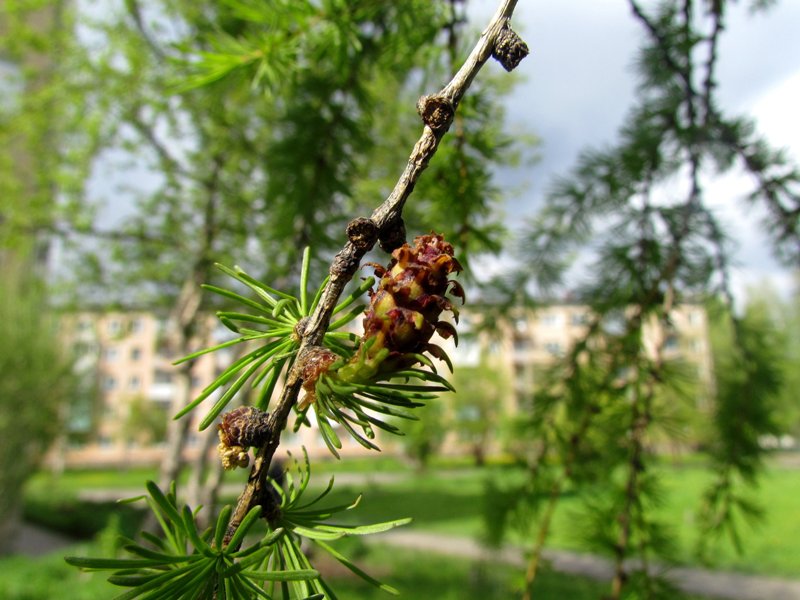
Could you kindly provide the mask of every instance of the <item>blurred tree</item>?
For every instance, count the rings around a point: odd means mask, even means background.
[[[454,431],[461,442],[467,446],[479,466],[484,464],[489,449],[488,445],[496,431],[500,416],[503,412],[503,400],[508,397],[509,391],[507,383],[503,378],[501,371],[493,368],[488,364],[484,363],[474,367],[459,367],[454,376],[452,383],[456,389],[455,393],[449,396],[451,412],[448,428]]]
[[[166,429],[169,418],[164,407],[138,394],[130,399],[127,405],[127,412],[121,430],[126,444],[145,445],[164,442],[166,435]]]
[[[322,250],[329,244],[342,203],[346,200],[357,160],[370,146],[364,128],[374,104],[368,89],[371,70],[391,64],[400,73],[407,71],[421,42],[437,32],[436,6],[420,3],[411,13],[421,20],[393,19],[399,7],[375,8],[370,2],[351,12],[336,4],[295,3],[269,7],[246,2],[200,5],[189,2],[129,2],[122,6],[110,6],[101,19],[84,18],[91,44],[104,50],[92,54],[93,95],[107,105],[115,136],[108,149],[125,170],[135,164],[149,184],[138,188],[128,179],[112,206],[126,217],[105,227],[99,243],[77,245],[81,299],[92,293],[103,302],[159,308],[168,314],[165,349],[177,359],[206,344],[208,332],[198,315],[208,309],[199,284],[214,281],[213,262],[239,262],[270,281],[287,279],[301,249],[313,236]],[[169,423],[167,456],[162,466],[161,482],[165,486],[177,477],[190,424],[189,419]],[[179,370],[172,415],[190,401],[191,362]],[[195,68],[198,55],[221,69],[196,76],[178,94],[172,82],[185,78],[185,68]],[[251,69],[257,70],[255,88],[240,85]],[[124,191],[137,197],[136,206],[123,205]]]
[[[616,566],[609,597],[615,600],[633,594],[641,598],[676,597],[646,568],[653,557],[669,558],[669,537],[651,509],[660,499],[658,475],[649,468],[658,440],[679,439],[685,430],[684,417],[700,410],[696,375],[674,355],[676,307],[716,294],[732,305],[728,283],[731,243],[703,191],[711,177],[737,168],[755,182],[747,201],[764,209],[766,229],[779,257],[791,266],[800,262],[800,171],[758,136],[750,120],[725,116],[715,95],[720,43],[730,2],[673,0],[644,8],[634,0],[628,4],[647,35],[637,58],[640,84],[635,105],[613,147],[583,152],[574,171],[555,183],[541,212],[529,224],[522,239],[520,260],[526,266],[508,277],[502,287],[516,295],[523,288],[544,296],[564,291],[563,280],[579,250],[592,257],[591,280],[575,291],[574,299],[589,306],[593,315],[582,338],[539,386],[526,431],[532,448],[529,480],[505,496],[514,498],[494,520],[502,525],[513,511],[537,515],[525,598],[531,597],[542,547],[546,541],[555,504],[567,485],[578,490],[597,483],[606,491],[586,495],[584,519],[580,520],[588,547],[611,555]],[[720,368],[713,396],[715,443],[709,452],[719,476],[706,498],[704,532],[731,530],[741,513],[754,514],[753,507],[742,501],[738,483],[753,484],[764,451],[758,441],[761,434],[776,433],[774,414],[779,379],[767,332],[754,314],[741,321],[728,309],[729,367]],[[635,556],[643,567],[631,574],[625,560]],[[740,419],[745,404],[750,419]]]
[[[31,260],[40,267],[47,266],[53,245],[53,235],[69,223],[79,227],[89,216],[81,199],[93,158],[103,139],[101,107],[88,105],[84,100],[89,84],[86,74],[86,49],[77,43],[74,14],[69,2],[59,0],[52,2],[0,2],[0,156],[0,250]]]
[[[417,411],[418,419],[404,426],[404,434],[401,441],[405,455],[412,460],[418,471],[424,471],[428,468],[430,461],[437,453],[444,441],[444,436],[447,429],[447,423],[444,406],[439,401],[434,401]]]
[[[456,0],[407,0],[391,3],[326,1],[264,3],[242,0],[208,3],[127,0],[77,12],[78,32],[64,42],[75,45],[75,58],[62,63],[63,79],[53,80],[52,93],[80,81],[81,97],[64,96],[65,108],[84,118],[92,143],[67,136],[52,147],[37,148],[37,154],[61,167],[66,153],[79,151],[104,171],[95,173],[89,193],[81,193],[88,178],[75,176],[75,205],[84,211],[56,227],[65,245],[60,278],[76,281],[74,303],[155,309],[166,317],[165,349],[176,358],[206,345],[209,333],[201,314],[213,308],[199,286],[217,281],[214,263],[239,264],[259,278],[285,287],[296,284],[299,251],[313,239],[315,250],[312,272],[316,275],[342,237],[347,218],[374,206],[378,191],[363,184],[388,164],[397,165],[397,151],[407,147],[382,130],[411,100],[408,91],[421,80],[419,65],[442,65],[442,55],[431,42],[442,34],[452,40],[463,19]],[[470,162],[459,177],[436,185],[473,190],[468,195],[454,188],[463,234],[454,238],[473,253],[496,249],[499,218],[489,208],[499,198],[490,183],[489,161],[509,144],[495,124],[497,95],[486,93],[463,127],[476,142],[459,142]],[[167,453],[160,480],[165,485],[177,477],[190,424],[186,418],[169,424]],[[179,368],[173,414],[190,402],[191,361]],[[444,211],[424,228],[448,229],[453,220]],[[31,109],[32,118],[45,118],[43,105]],[[34,9],[37,1],[17,3]]]
[[[449,277],[463,269],[453,255],[453,246],[436,233],[416,237],[413,247],[406,243],[401,214],[406,200],[435,153],[468,86],[491,56],[510,72],[528,53],[528,47],[509,26],[516,1],[504,0],[455,77],[437,93],[422,99],[418,106],[425,126],[392,193],[368,217],[349,221],[345,246],[337,253],[317,293],[309,295],[309,251],[304,251],[297,298],[232,269],[222,269],[258,295],[258,302],[219,287],[215,290],[258,314],[219,312],[221,322],[241,336],[231,343],[257,340],[257,348],[229,366],[206,390],[210,394],[237,378],[201,421],[207,427],[220,415],[220,446],[225,467],[248,466],[247,448],[256,448],[256,456],[236,507],[224,507],[211,527],[201,534],[193,509],[177,504],[174,485],[166,493],[149,481],[147,501],[166,537],[143,534],[144,542],[126,544],[126,550],[138,558],[113,560],[69,556],[68,563],[84,568],[115,571],[113,582],[136,588],[127,595],[257,597],[336,598],[336,594],[309,561],[303,540],[309,540],[357,575],[387,592],[398,592],[361,571],[328,542],[345,536],[377,533],[408,523],[408,518],[361,526],[336,523],[336,515],[356,508],[358,500],[332,507],[324,499],[333,488],[333,479],[323,493],[307,492],[310,474],[308,455],[285,478],[285,488],[270,480],[267,474],[293,410],[297,426],[311,425],[307,412],[312,409],[327,445],[334,454],[342,445],[333,429],[334,424],[368,448],[379,449],[372,441],[376,428],[400,433],[385,417],[414,418],[410,411],[434,399],[434,393],[452,389],[426,354],[451,364],[441,348],[428,342],[435,331],[445,338],[455,336],[455,327],[440,318],[443,312],[458,313],[449,297],[464,298],[463,288]],[[282,24],[275,43],[286,50],[297,25],[303,28],[303,8],[314,14],[298,46],[319,36],[324,43],[313,54],[292,56],[295,69],[304,76],[303,61],[311,61],[309,71],[324,72],[326,60],[336,60],[340,71],[360,62],[351,55],[365,52],[373,35],[382,33],[381,23],[351,21],[363,6],[367,15],[398,4],[337,2],[275,3],[269,6],[233,0],[226,5],[262,26],[256,41],[260,42],[282,10],[292,6],[296,17]],[[237,37],[224,53],[203,53],[197,61],[204,65],[193,83],[208,91],[213,83],[256,56],[256,79],[273,77],[268,34],[266,48],[231,54],[246,39]],[[333,319],[373,286],[372,278],[343,300],[344,286],[354,277],[365,254],[377,243],[394,255],[388,268],[377,267],[382,282],[371,295],[362,337],[340,329],[363,311],[358,306]],[[245,383],[258,390],[257,406],[244,406],[222,413]],[[356,80],[327,99],[331,102],[308,107],[327,115],[365,73],[355,73]],[[291,164],[295,177],[328,165],[324,156],[313,165]],[[286,374],[279,399],[269,396],[280,375]],[[226,343],[203,350],[185,359],[231,347]],[[184,408],[185,415],[206,398],[206,392]],[[305,228],[300,227],[292,241],[304,242]],[[319,87],[294,89],[289,80],[289,91],[307,93]],[[232,42],[221,27],[215,39]],[[246,536],[261,530],[257,542]],[[215,14],[216,23],[225,23],[224,15]],[[317,192],[316,178],[307,189]],[[291,107],[296,98],[287,98],[286,107]],[[340,194],[346,182],[335,186]],[[314,141],[324,146],[327,138]]]
[[[47,305],[48,300],[44,286],[20,263],[7,258],[0,261],[0,336],[3,342],[0,346],[0,553],[10,552],[18,522],[23,485],[35,471],[61,426],[62,409],[75,395],[75,381],[71,371],[71,363],[56,341],[57,325]]]

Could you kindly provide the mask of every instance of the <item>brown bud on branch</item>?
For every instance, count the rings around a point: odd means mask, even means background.
[[[509,72],[515,69],[519,64],[529,53],[529,49],[526,43],[510,27],[506,26],[499,34],[493,49],[492,56],[499,61],[505,70]]]

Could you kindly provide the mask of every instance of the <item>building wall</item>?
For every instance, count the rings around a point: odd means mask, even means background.
[[[151,444],[145,436],[138,436],[126,426],[133,402],[152,403],[152,410],[162,411],[167,420],[173,397],[178,393],[176,382],[177,366],[172,362],[181,357],[169,355],[161,345],[164,323],[151,312],[87,312],[65,315],[60,323],[62,339],[77,357],[76,368],[82,375],[93,379],[97,397],[97,421],[89,442],[67,450],[66,465],[104,465],[121,463],[157,463],[161,456],[161,444]],[[197,397],[235,358],[236,347],[200,356],[194,361],[191,375],[192,397]],[[298,433],[284,432],[282,448],[299,456],[304,445],[311,455],[328,454],[328,450],[316,429],[304,427]],[[216,392],[195,409],[188,418],[193,419],[186,457],[191,458],[199,452],[206,435],[217,436],[213,426],[204,432],[198,431],[198,424],[220,396]],[[209,316],[210,339],[203,347],[231,339],[231,333],[218,325],[215,317]],[[342,432],[343,454],[359,454],[369,452]]]
[[[138,399],[153,403],[154,410],[163,410],[165,415],[176,392],[174,357],[165,355],[160,346],[163,324],[152,312],[109,312],[68,315],[62,323],[63,336],[80,357],[76,368],[95,377],[101,408],[93,443],[69,451],[66,463],[156,462],[160,457],[159,448],[133,436],[124,428],[132,402]],[[503,400],[502,413],[509,416],[527,407],[539,373],[565,355],[586,333],[591,316],[589,308],[583,305],[562,304],[543,307],[535,311],[521,310],[501,325],[499,331],[491,337],[482,335],[472,339],[465,335],[458,349],[449,341],[441,342],[457,367],[486,364],[508,382],[510,391]],[[709,387],[713,378],[706,312],[700,305],[677,306],[672,315],[673,330],[665,334],[664,353],[666,358],[682,357],[696,368],[700,381]],[[195,398],[234,358],[234,348],[198,357],[192,371],[192,394]],[[298,455],[304,446],[312,456],[326,456],[328,451],[316,428],[303,427],[297,434],[287,430],[282,437],[282,451],[287,449]],[[194,421],[188,452],[192,455],[200,450],[203,434],[195,427],[219,396],[212,396],[193,412]],[[342,456],[371,453],[342,432]],[[210,345],[230,338],[228,331],[217,326],[215,318],[209,317]],[[454,433],[443,431],[443,452],[456,453],[464,451]],[[378,433],[377,443],[387,452],[399,451],[399,441],[395,436]],[[480,315],[464,311],[459,330],[466,332],[479,321]],[[652,327],[645,331],[645,346],[655,347],[657,330]],[[495,440],[490,451],[499,451],[499,445]],[[447,395],[442,395],[441,401],[447,404]],[[209,435],[216,435],[214,427]]]

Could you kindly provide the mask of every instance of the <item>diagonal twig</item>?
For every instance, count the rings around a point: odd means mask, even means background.
[[[511,31],[509,22],[518,0],[503,0],[469,56],[451,81],[437,94],[421,98],[417,107],[426,125],[413,149],[406,166],[392,192],[373,212],[370,219],[357,219],[348,226],[348,235],[350,239],[332,261],[329,281],[326,285],[317,308],[298,333],[302,339],[297,359],[289,374],[277,405],[271,414],[269,422],[270,436],[257,452],[245,487],[238,500],[224,538],[224,544],[228,543],[251,507],[275,502],[267,491],[269,485],[266,481],[267,472],[292,408],[296,402],[301,388],[304,359],[309,349],[319,345],[328,326],[332,312],[344,288],[354,275],[363,257],[379,238],[387,251],[402,243],[402,210],[418,179],[435,153],[442,138],[448,129],[458,104],[480,69],[493,54],[510,70],[499,54],[501,41],[512,39],[515,44],[513,50],[519,60],[527,53],[527,46]],[[512,61],[512,69],[518,61]]]

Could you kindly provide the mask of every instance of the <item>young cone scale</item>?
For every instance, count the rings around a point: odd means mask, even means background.
[[[314,400],[313,388],[321,375],[346,383],[358,384],[386,376],[420,362],[420,356],[425,352],[439,358],[447,359],[443,350],[429,341],[435,331],[445,338],[457,337],[456,330],[450,323],[440,320],[441,313],[446,310],[452,312],[457,323],[458,311],[446,297],[448,293],[464,300],[464,291],[460,284],[448,278],[451,274],[460,272],[462,267],[453,255],[453,247],[440,235],[432,233],[415,238],[413,247],[407,243],[394,250],[388,267],[373,265],[381,278],[375,290],[370,293],[370,304],[363,319],[364,333],[355,355],[346,363],[334,362],[325,368],[315,370],[311,379],[305,379],[304,387],[308,394],[303,403],[307,405]]]
[[[406,243],[392,252],[393,259],[386,271],[379,267],[376,272],[381,278],[376,290],[372,293],[370,305],[365,314],[362,346],[367,354],[367,361],[380,372],[389,372],[409,366],[417,362],[416,356],[431,349],[430,339],[435,331],[446,338],[456,337],[455,327],[438,319],[444,310],[451,310],[457,323],[458,311],[444,295],[449,291],[453,295],[465,299],[461,285],[449,278],[450,274],[459,272],[463,269],[453,255],[453,246],[437,233],[415,237],[413,248]],[[347,380],[346,367],[339,372],[342,379]]]

